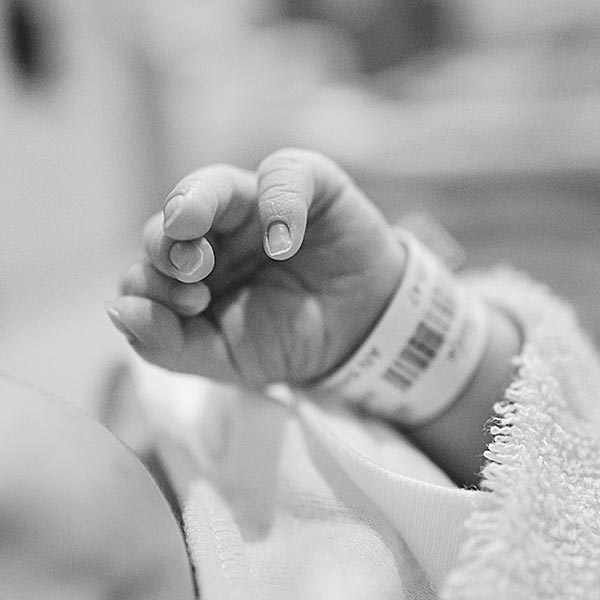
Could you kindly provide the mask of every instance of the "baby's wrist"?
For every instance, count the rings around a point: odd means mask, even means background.
[[[408,433],[412,440],[456,482],[461,485],[478,486],[484,461],[484,453],[492,439],[489,426],[493,421],[494,405],[502,400],[506,391],[516,376],[516,367],[513,360],[519,353],[522,345],[522,330],[512,317],[497,307],[488,305],[490,330],[489,341],[478,368],[467,385],[453,401],[449,403],[446,410],[430,421],[419,426],[411,428]]]
[[[429,421],[446,410],[447,406],[464,390],[476,371],[487,347],[489,334],[488,311],[480,299],[467,291],[460,281],[422,244],[409,234],[405,232],[401,238],[406,250],[405,272],[399,287],[384,313],[362,345],[345,364],[323,380],[305,390],[323,401],[343,403],[376,416],[405,425],[417,425]]]

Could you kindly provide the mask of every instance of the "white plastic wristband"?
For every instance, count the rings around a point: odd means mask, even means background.
[[[341,403],[407,425],[416,425],[432,420],[454,401],[469,382],[479,365],[488,343],[488,328],[487,312],[480,299],[467,291],[457,278],[420,242],[407,232],[401,239],[407,250],[407,261],[404,275],[398,290],[370,335],[348,362],[335,372],[306,391],[329,402]]]

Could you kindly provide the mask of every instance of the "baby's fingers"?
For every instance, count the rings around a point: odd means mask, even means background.
[[[182,316],[191,316],[199,314],[207,308],[211,299],[211,295],[207,286],[203,282],[189,283],[183,283],[162,274],[147,262],[140,262],[133,265],[122,278],[120,286],[121,295],[145,297],[170,307],[173,311]]]
[[[174,356],[178,355],[183,347],[183,331],[178,317],[167,307],[150,299],[134,296],[123,296],[106,303],[105,307],[108,315],[113,323],[120,332],[125,335],[129,342],[136,350],[145,349],[151,350],[158,349],[165,353],[170,353]]]
[[[230,165],[220,164],[206,167],[195,172],[182,179],[168,196],[163,209],[164,232],[171,238],[178,240],[191,240],[202,237],[210,231],[221,234],[235,233],[250,220],[256,211],[256,174]]]
[[[150,299],[133,296],[123,296],[106,304],[106,310],[115,327],[126,336],[133,349],[144,359],[151,363],[169,370],[199,375],[223,381],[235,382],[240,380],[231,362],[223,337],[211,321],[203,317],[196,317],[181,319],[171,310],[163,305]]]
[[[260,165],[256,174],[228,165],[216,165],[204,168],[183,179],[170,194],[163,210],[164,234],[175,240],[193,240],[212,232],[219,234],[237,234],[243,229],[253,229],[252,224],[260,225],[264,250],[269,257],[279,260],[290,258],[297,252],[303,241],[309,212],[313,215],[349,190],[362,197],[347,174],[332,160],[319,153],[291,148],[277,151],[267,157]],[[254,250],[252,242],[247,250]]]
[[[178,241],[166,236],[163,230],[163,216],[159,213],[150,219],[145,226],[143,236],[144,245],[148,258],[154,267],[164,274],[185,283],[191,283],[199,281],[208,276],[214,268],[215,260],[213,249],[208,241],[204,238],[182,241]]]

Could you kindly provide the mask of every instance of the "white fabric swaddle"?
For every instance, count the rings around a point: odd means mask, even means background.
[[[283,393],[278,400],[253,396],[197,378],[172,374],[136,363],[136,383],[182,506],[187,540],[203,597],[209,600],[266,599],[343,599],[516,598],[600,598],[600,441],[598,422],[600,371],[594,351],[580,333],[569,309],[546,292],[512,273],[498,272],[469,282],[491,301],[500,302],[523,322],[527,340],[520,359],[520,376],[499,408],[500,420],[490,452],[483,491],[457,489],[437,467],[391,428],[350,415],[329,413],[303,398]]]

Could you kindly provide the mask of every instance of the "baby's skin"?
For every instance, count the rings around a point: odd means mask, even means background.
[[[321,154],[288,148],[268,156],[254,173],[227,165],[209,166],[182,179],[168,196],[162,213],[151,218],[144,229],[145,258],[136,264],[122,277],[120,298],[108,304],[109,316],[128,336],[132,347],[146,360],[166,368],[256,387],[272,382],[286,382],[301,385],[321,377],[342,363],[367,335],[401,280],[405,254],[383,216],[336,164]]]
[[[275,152],[262,161],[255,173],[224,164],[202,168],[181,180],[166,199],[163,211],[150,219],[143,230],[145,257],[131,267],[121,280],[121,296],[107,304],[107,313],[141,358],[170,370],[198,375],[256,390],[276,381],[302,387],[319,380],[343,364],[367,337],[402,280],[406,260],[405,249],[381,213],[335,162],[316,152],[290,148]],[[490,310],[492,338],[479,370],[460,398],[435,420],[410,432],[414,439],[457,483],[477,484],[486,442],[484,423],[490,419],[498,388],[510,370],[510,359],[519,349],[519,336],[514,326],[502,315]]]

